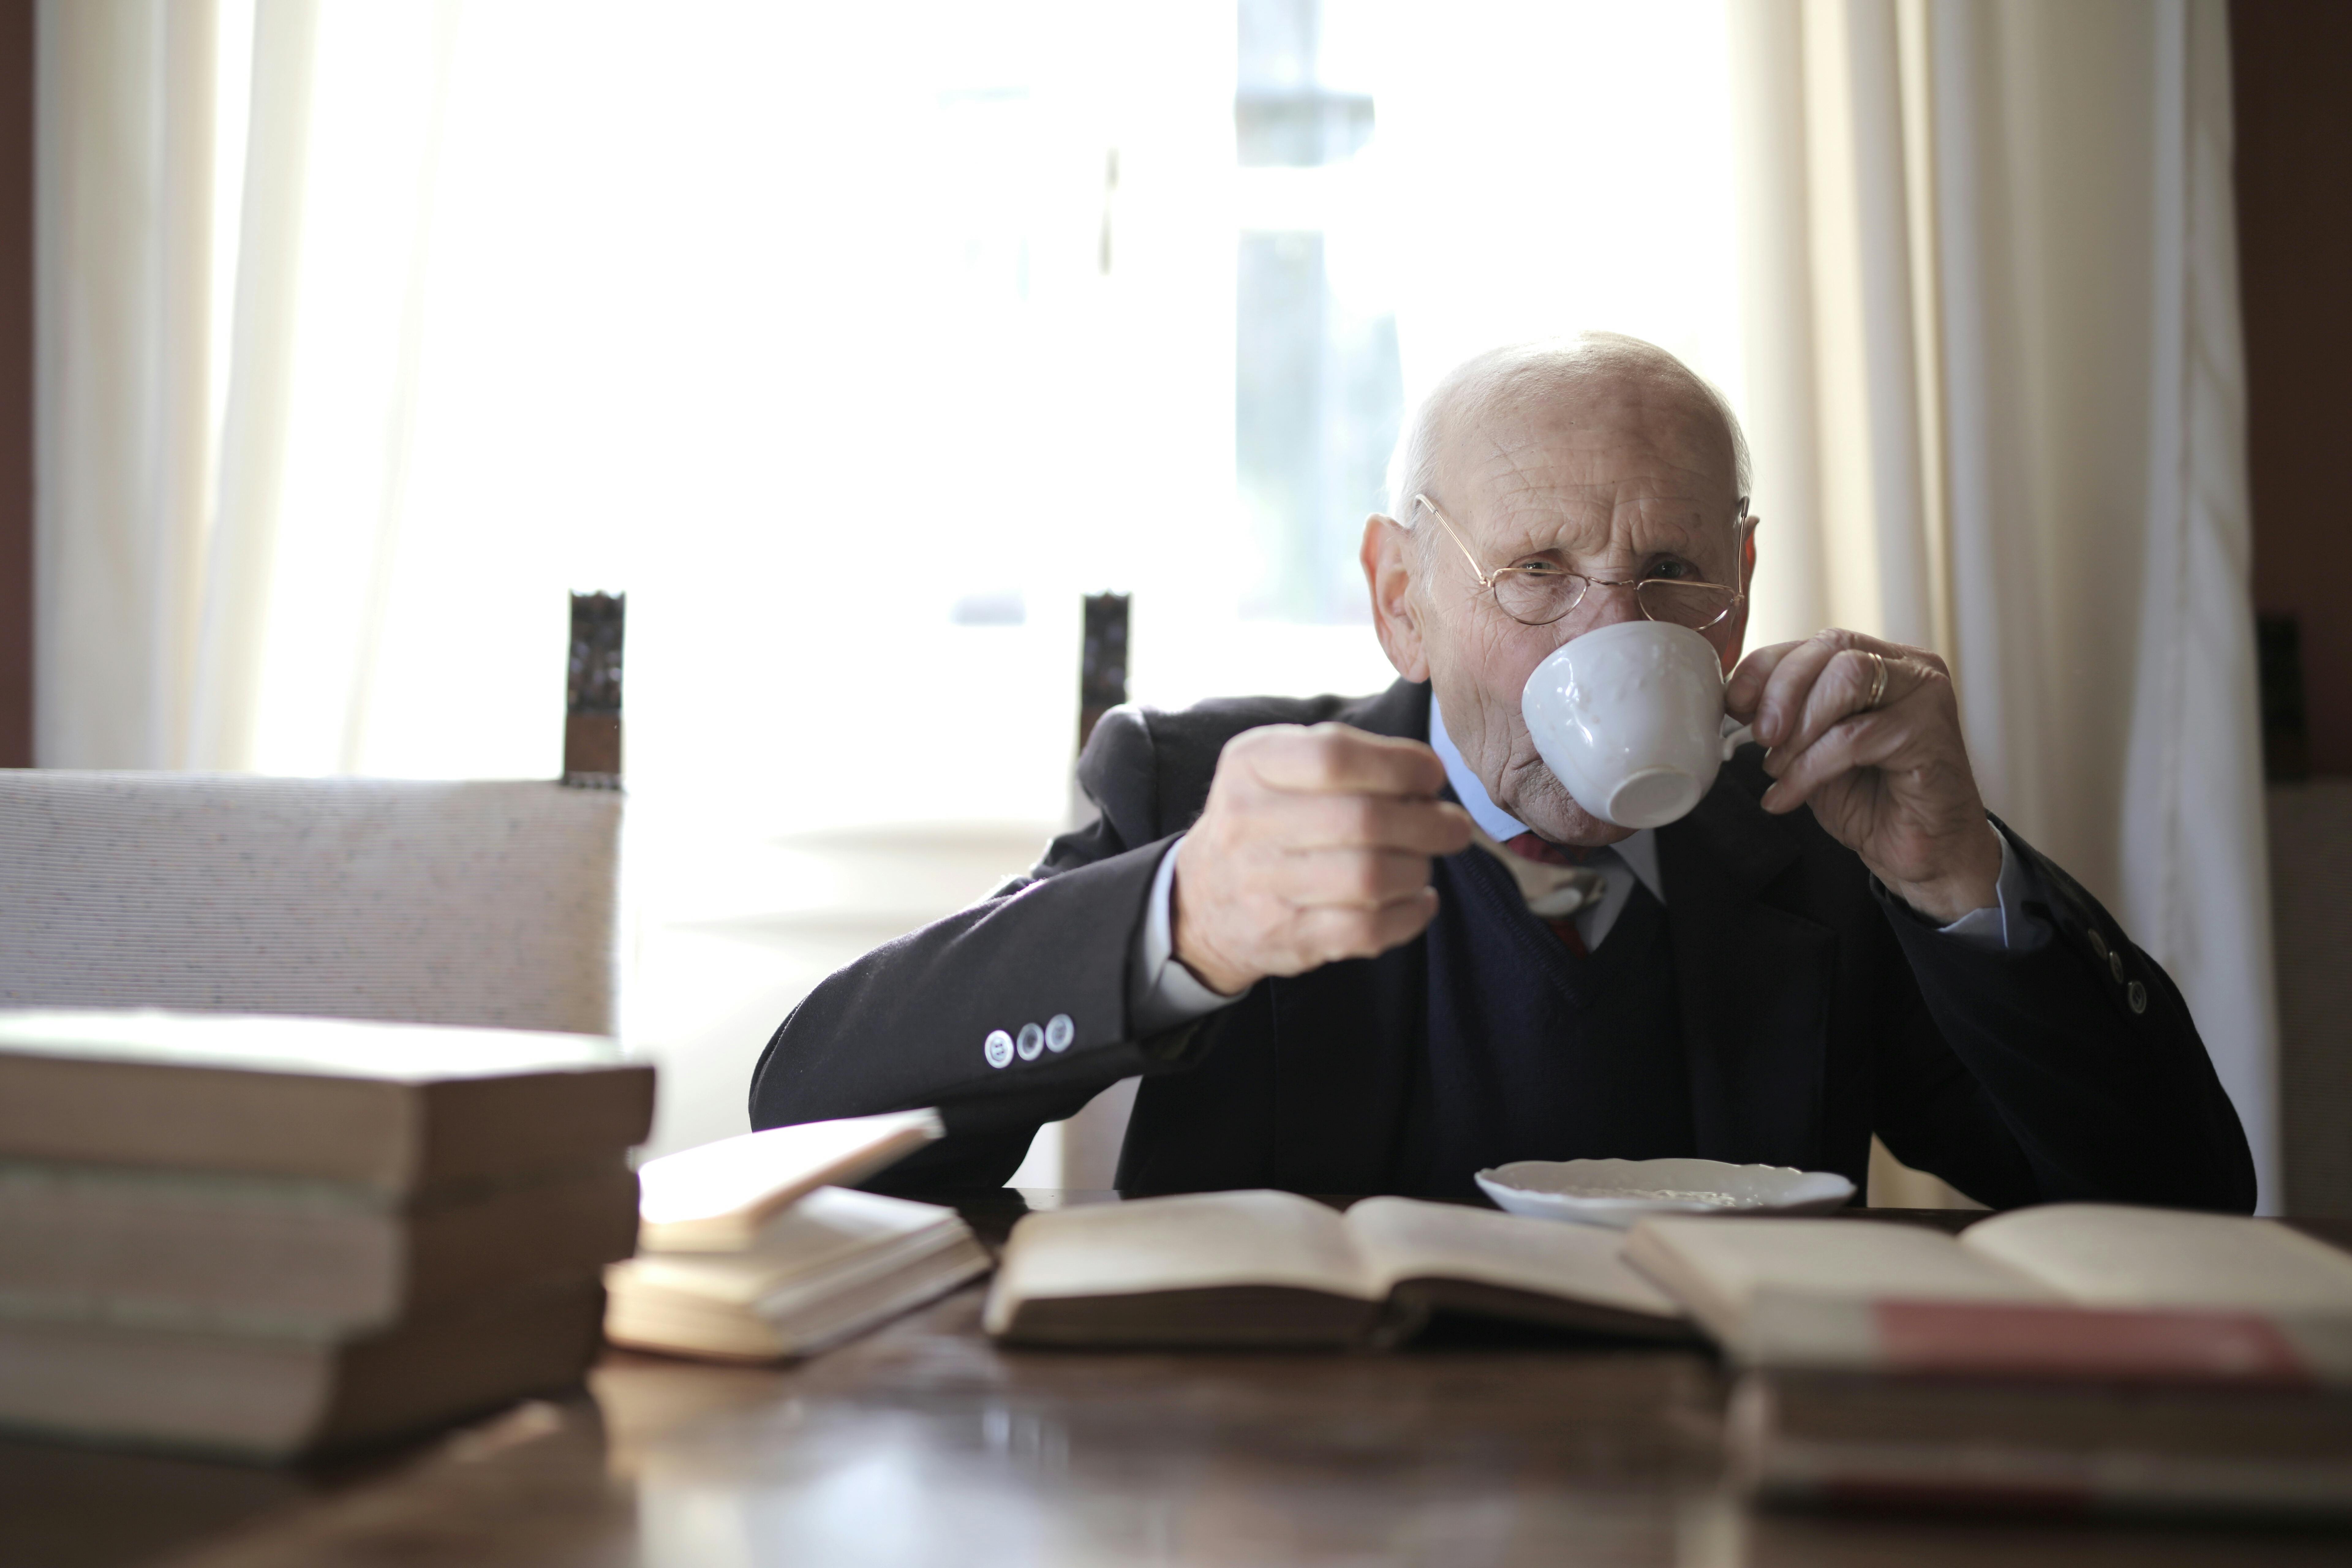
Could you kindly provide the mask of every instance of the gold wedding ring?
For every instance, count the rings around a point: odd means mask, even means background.
[[[1888,683],[1888,663],[1883,656],[1873,650],[1862,650],[1866,652],[1874,663],[1874,675],[1871,687],[1863,707],[1864,711],[1877,710],[1885,698]]]

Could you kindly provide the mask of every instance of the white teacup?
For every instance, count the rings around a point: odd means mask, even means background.
[[[1725,680],[1717,650],[1695,630],[1662,622],[1631,621],[1606,626],[1570,640],[1536,667],[1522,690],[1522,714],[1539,754],[1581,807],[1607,823],[1635,829],[1665,826],[1692,811],[1711,787],[1722,763],[1750,733],[1724,714]]]

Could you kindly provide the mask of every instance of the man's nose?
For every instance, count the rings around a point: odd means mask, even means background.
[[[1591,581],[1575,610],[1568,619],[1573,624],[1575,636],[1610,625],[1646,618],[1639,604],[1633,584],[1630,583]]]

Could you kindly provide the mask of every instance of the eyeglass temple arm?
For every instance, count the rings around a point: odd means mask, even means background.
[[[1465,557],[1482,586],[1492,589],[1500,574],[1490,574],[1483,569],[1450,520],[1425,494],[1417,493],[1413,500],[1436,518]]]

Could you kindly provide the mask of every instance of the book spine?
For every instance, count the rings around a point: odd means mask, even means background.
[[[2064,1304],[1888,1299],[1843,1300],[1766,1292],[1753,1301],[1733,1352],[1750,1366],[1855,1370],[1921,1375],[2291,1388],[2352,1383],[2352,1326],[2234,1311],[2114,1310]]]
[[[0,1055],[0,1159],[302,1177],[358,1184],[389,1195],[408,1191],[416,1172],[415,1089],[405,1083],[245,1069],[200,1069],[141,1063]]]
[[[2242,1517],[2316,1521],[2352,1519],[2352,1458],[2322,1453],[2284,1461],[2276,1454],[2183,1455],[2124,1440],[2087,1448],[2048,1443],[2029,1419],[2021,1419],[2014,1437],[2000,1441],[1832,1437],[1786,1430],[1771,1381],[1751,1374],[1735,1391],[1727,1418],[1727,1466],[1736,1491],[1760,1500],[1832,1508],[2071,1517],[2096,1514]]]
[[[1738,1458],[1734,1467],[1746,1494],[1767,1500],[1875,1510],[1995,1512],[2062,1517],[2097,1514],[2232,1515],[2314,1520],[2352,1518],[2352,1474],[2341,1466],[2179,1459],[2157,1454],[2117,1452],[2090,1461],[2042,1452],[2023,1444],[2011,1450],[1921,1445],[1911,1447],[1769,1439],[1755,1451]]]

